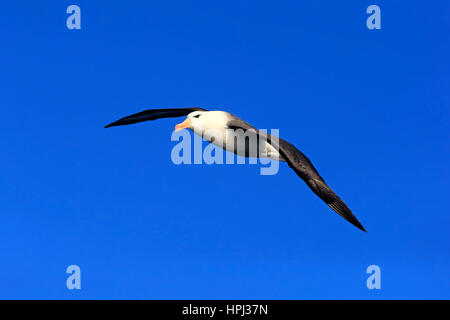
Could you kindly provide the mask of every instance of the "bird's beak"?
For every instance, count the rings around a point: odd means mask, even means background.
[[[175,128],[175,132],[183,129],[190,128],[191,126],[191,122],[189,118],[186,118],[183,122],[176,125]]]

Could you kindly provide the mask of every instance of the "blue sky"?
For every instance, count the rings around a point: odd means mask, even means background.
[[[1,148],[0,298],[117,299],[336,299],[450,298],[449,187],[449,4],[443,1],[253,1],[5,1],[0,12],[1,46],[0,104],[2,108]],[[334,213],[284,164],[278,175],[261,177],[258,165],[173,165],[169,155],[175,143],[169,139],[177,118],[105,130],[102,126],[120,117],[152,107],[201,106],[209,109],[228,110],[259,128],[280,128],[280,135],[300,148],[311,160],[330,186],[343,198],[369,232],[364,234]],[[69,291],[66,287],[66,266],[79,264],[82,274],[82,290]],[[381,6],[382,30],[367,30],[365,9],[372,4]],[[82,30],[66,29],[66,7],[72,3],[81,7]],[[366,289],[366,267],[380,265],[382,290]]]

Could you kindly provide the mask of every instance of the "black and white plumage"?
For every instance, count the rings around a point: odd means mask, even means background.
[[[275,137],[258,130],[246,122],[230,113],[222,111],[210,111],[200,108],[173,108],[169,109],[152,109],[141,112],[125,117],[105,126],[105,128],[130,124],[163,118],[169,118],[186,116],[186,120],[176,126],[174,130],[190,129],[196,134],[208,141],[228,151],[247,157],[260,157],[269,158],[286,162],[317,196],[342,217],[360,229],[366,231],[362,225],[343,201],[326,183],[315,168],[311,162],[303,153],[290,143],[280,138]],[[264,143],[257,150],[257,154],[253,154],[249,153],[249,145],[244,143],[244,148],[237,148],[235,143],[229,139],[237,139],[229,133],[237,130],[241,130],[246,133],[255,135],[259,139],[263,139]],[[212,137],[208,135],[212,130],[220,133],[221,139],[215,139],[217,136]]]

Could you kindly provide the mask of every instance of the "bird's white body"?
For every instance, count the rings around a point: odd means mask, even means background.
[[[257,145],[257,135],[251,132],[244,132],[241,130],[233,130],[228,127],[228,122],[237,118],[228,112],[220,111],[210,111],[204,112],[200,111],[196,111],[189,114],[187,118],[189,121],[189,128],[196,134],[203,138],[207,141],[227,151],[235,153],[240,156],[247,157],[269,158],[275,160],[279,160],[282,158],[277,150],[271,145],[265,141],[260,141],[259,151],[256,147]],[[245,139],[250,142],[249,147],[245,148]]]

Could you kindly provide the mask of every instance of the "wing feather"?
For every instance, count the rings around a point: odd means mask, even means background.
[[[236,117],[238,119],[234,119],[228,122],[228,126],[233,129],[240,128],[246,130],[254,130],[264,139],[276,149],[301,179],[305,181],[309,188],[331,208],[342,217],[355,226],[363,231],[367,232],[362,225],[341,198],[329,187],[308,158],[299,150],[295,146],[284,140],[259,131],[252,126]]]
[[[163,118],[169,118],[180,117],[185,116],[192,112],[197,111],[208,111],[201,108],[194,108],[180,108],[158,109],[151,109],[147,110],[128,116],[124,117],[105,126],[105,128],[116,126],[127,125],[141,122]]]

